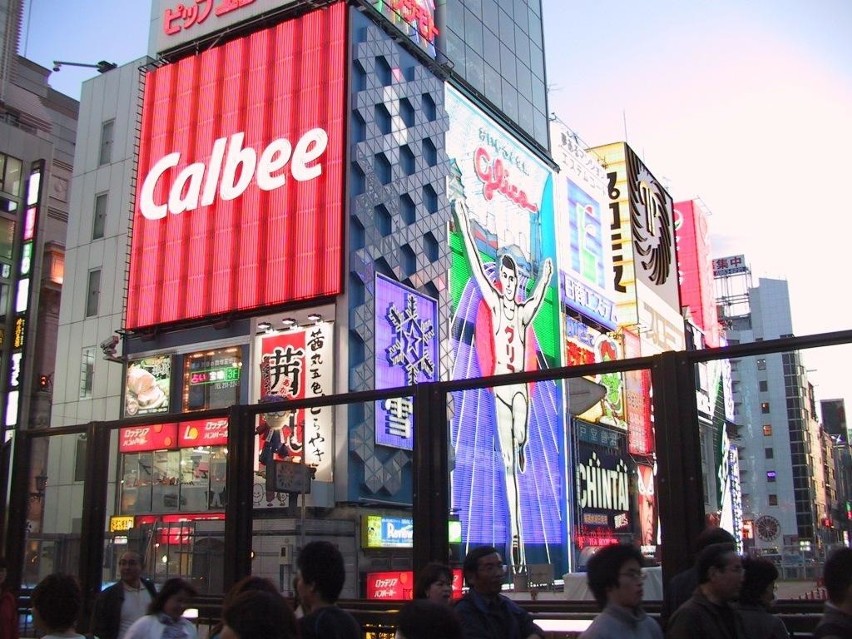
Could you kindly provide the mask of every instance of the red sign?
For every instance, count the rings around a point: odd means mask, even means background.
[[[414,579],[412,571],[395,571],[391,572],[367,573],[367,599],[379,599],[402,600],[413,599]],[[452,598],[456,599],[462,597],[462,573],[460,569],[453,570]]]
[[[159,525],[157,542],[166,545],[178,545],[192,543],[195,528],[191,522],[206,520],[224,520],[224,514],[181,515],[152,515],[136,516],[135,526],[150,525]]]
[[[340,294],[342,287],[343,186],[346,35],[346,4],[340,3],[161,67],[146,75],[131,252],[126,327],[133,329]]]
[[[178,440],[176,423],[161,424],[127,427],[120,430],[119,452],[124,453],[141,452],[176,448]]]
[[[228,421],[225,417],[220,419],[205,419],[182,422],[179,425],[178,437],[180,447],[211,446],[227,445],[228,429]]]

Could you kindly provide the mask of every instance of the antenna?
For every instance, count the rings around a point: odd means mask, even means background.
[[[60,71],[62,66],[71,66],[91,68],[96,69],[100,74],[117,68],[117,64],[103,60],[94,64],[63,61],[53,61],[53,71],[56,72]]]

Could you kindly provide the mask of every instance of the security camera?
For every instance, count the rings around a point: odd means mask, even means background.
[[[60,71],[60,67],[59,65],[55,65],[54,67],[53,65],[53,71],[56,72]]]
[[[113,335],[108,339],[100,343],[100,347],[104,352],[110,351],[114,351],[120,339],[118,335]]]

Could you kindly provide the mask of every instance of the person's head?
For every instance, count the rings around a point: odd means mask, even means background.
[[[696,554],[701,552],[703,549],[712,544],[721,544],[725,543],[732,544],[736,544],[735,539],[731,533],[721,527],[715,526],[706,527],[695,539],[694,544]]]
[[[142,571],[142,558],[137,552],[131,551],[125,551],[119,558],[118,563],[120,580],[130,586],[138,588]]]
[[[620,544],[612,544],[601,549],[588,560],[587,567],[587,579],[590,589],[599,605],[603,607],[609,603],[628,608],[636,608],[641,604],[643,595],[643,584],[644,576],[641,570],[643,559],[641,552],[632,545]]]
[[[721,543],[708,545],[699,554],[695,563],[699,583],[705,595],[712,600],[719,602],[730,601],[738,597],[744,577],[741,557],[737,554],[735,544]]]
[[[166,581],[150,605],[148,610],[148,614],[155,614],[162,613],[174,619],[178,619],[182,615],[186,608],[189,600],[197,595],[196,589],[190,584],[184,580],[179,578],[173,578]]]
[[[337,547],[326,541],[313,541],[304,546],[297,557],[297,590],[299,599],[306,611],[310,611],[317,603],[325,603],[332,604],[336,602],[344,585],[345,577],[345,569],[343,557]]]
[[[427,599],[439,603],[449,604],[452,596],[452,573],[447,565],[437,562],[431,562],[424,567],[419,573],[414,586],[413,595],[414,599]]]
[[[284,600],[277,592],[273,593],[263,590],[247,590],[236,595],[223,609],[223,627],[219,639],[294,639],[299,636],[295,616]]]
[[[500,261],[499,276],[504,296],[509,299],[514,300],[516,296],[518,283],[517,268],[514,258],[508,254],[504,254]]]
[[[774,598],[775,581],[779,578],[779,572],[772,562],[762,558],[746,557],[741,561],[745,574],[739,596],[739,601],[744,604],[769,606]]]
[[[31,600],[36,624],[48,633],[62,632],[74,628],[82,605],[82,593],[75,577],[70,575],[57,573],[49,575],[40,581],[32,592]]]
[[[453,609],[445,604],[423,599],[416,599],[402,606],[397,616],[397,639],[462,639],[462,632],[461,625]]]
[[[223,600],[223,608],[227,607],[231,601],[244,592],[255,591],[260,591],[267,592],[278,595],[279,591],[276,587],[269,579],[253,575],[249,575],[234,584],[226,594]]]
[[[502,557],[495,547],[487,546],[481,546],[471,549],[467,554],[463,563],[463,572],[465,580],[472,589],[482,594],[495,595],[501,592],[506,570]]]
[[[823,578],[829,599],[835,606],[852,606],[852,548],[841,548],[830,554],[824,565]]]

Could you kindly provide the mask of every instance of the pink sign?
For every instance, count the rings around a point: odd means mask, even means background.
[[[120,437],[119,452],[125,453],[151,451],[177,448],[177,423],[166,423],[162,424],[137,426],[120,429]]]

